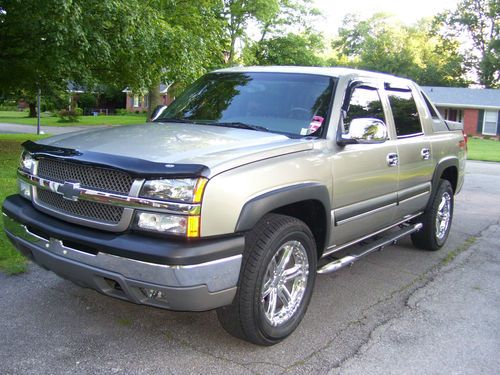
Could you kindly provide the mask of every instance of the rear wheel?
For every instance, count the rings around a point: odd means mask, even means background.
[[[314,237],[306,224],[296,218],[274,214],[270,214],[265,216],[247,236],[245,252],[236,297],[231,305],[217,310],[219,320],[226,331],[235,336],[259,345],[272,345],[281,341],[294,331],[304,316],[312,294],[316,272],[317,258]]]
[[[415,246],[427,250],[434,251],[440,249],[445,243],[450,231],[452,221],[454,204],[453,191],[450,181],[441,179],[439,183],[438,188],[433,200],[421,219],[423,226],[421,230],[412,234],[412,241]]]

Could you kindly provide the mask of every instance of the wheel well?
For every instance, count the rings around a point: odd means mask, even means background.
[[[283,206],[272,211],[274,213],[286,215],[294,217],[304,222],[309,228],[314,236],[317,248],[318,258],[322,255],[325,246],[327,231],[327,222],[325,209],[321,202],[314,200],[308,200],[304,201],[298,202],[289,205]]]
[[[454,192],[455,192],[457,187],[458,181],[458,171],[456,167],[452,166],[447,168],[446,168],[441,175],[441,179],[445,179],[449,181],[452,186]]]

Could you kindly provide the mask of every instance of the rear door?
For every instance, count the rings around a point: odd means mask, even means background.
[[[398,207],[397,218],[401,219],[414,214],[424,209],[430,196],[433,167],[433,158],[431,154],[430,137],[424,133],[419,108],[415,99],[415,94],[410,86],[398,84],[385,83],[385,90],[392,114],[389,120],[393,122],[396,132],[397,142],[397,150],[399,166]]]

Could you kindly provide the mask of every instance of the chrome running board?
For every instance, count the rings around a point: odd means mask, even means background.
[[[361,258],[373,252],[380,250],[386,246],[394,243],[401,238],[421,229],[423,225],[420,222],[409,226],[404,227],[396,232],[390,233],[381,238],[367,244],[359,248],[356,253],[350,254],[334,260],[320,267],[317,271],[318,274],[325,274],[332,273],[344,267],[352,264]]]

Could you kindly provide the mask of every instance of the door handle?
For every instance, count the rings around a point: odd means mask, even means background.
[[[399,158],[397,153],[389,153],[386,158],[387,164],[389,167],[393,167],[398,165],[399,163]]]
[[[431,155],[430,150],[429,148],[423,148],[421,151],[421,156],[423,160],[429,160]]]

